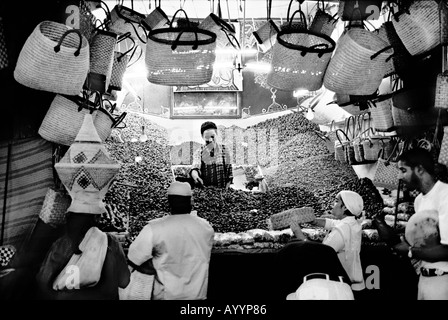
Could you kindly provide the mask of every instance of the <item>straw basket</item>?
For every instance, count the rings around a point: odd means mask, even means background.
[[[38,24],[26,41],[19,55],[17,63],[14,72],[14,77],[16,81],[23,85],[34,89],[69,95],[77,95],[81,91],[89,69],[89,45],[87,40],[78,30],[70,29],[65,25],[60,23],[49,21],[44,21]]]
[[[440,27],[439,6],[437,2],[433,0],[429,1],[414,1],[409,8],[409,13],[405,12],[402,12],[394,16],[392,20],[393,25],[399,37],[410,54],[414,56],[422,54],[438,46],[441,42]]]
[[[156,7],[152,12],[145,17],[145,19],[141,22],[144,27],[149,31],[151,31],[155,29],[161,28],[165,26],[169,26],[170,22],[168,17],[164,11],[159,7]]]
[[[291,7],[291,6],[294,1],[295,0],[291,0],[288,7],[287,14],[287,21],[280,26],[280,30],[284,31],[289,30],[307,30],[308,28],[307,23],[307,19],[305,14],[301,9],[301,5],[299,5],[299,9],[293,12],[293,13],[290,17]],[[297,13],[299,13],[301,19],[294,21],[294,18]]]
[[[66,215],[68,207],[70,206],[71,200],[70,196],[66,192],[56,190],[52,188],[49,188],[46,194],[39,216],[40,219],[47,224],[55,228],[62,225],[66,224]]]
[[[415,127],[420,125],[419,113],[418,111],[409,109],[409,110],[398,108],[394,106],[392,106],[392,112],[394,124],[399,130],[402,127]]]
[[[364,154],[363,141],[363,137],[357,137],[353,142],[354,151],[354,155],[356,162],[360,163],[365,161]]]
[[[90,113],[94,118],[96,114],[94,105],[86,101],[82,101],[82,98],[77,96],[73,97],[70,96],[56,95],[51,104],[39,128],[38,132],[41,137],[48,141],[68,146],[72,144],[83,122],[85,115]]]
[[[270,19],[265,23],[257,30],[252,33],[258,44],[258,45],[263,52],[266,52],[272,48],[276,41],[277,35],[280,30],[273,20]]]
[[[386,72],[386,59],[390,57],[393,53],[392,48],[376,34],[364,29],[356,28],[348,30],[339,40],[334,54],[330,61],[324,77],[324,84],[326,88],[335,92],[353,95],[369,95],[377,90]]]
[[[235,35],[235,31],[234,27],[222,19],[215,15],[216,14],[210,13],[199,25],[199,29],[206,30],[212,32],[216,34],[216,47],[225,47],[229,44],[229,40],[226,34],[231,34]]]
[[[122,34],[131,33],[131,37],[135,39],[139,39],[143,42],[145,42],[146,36],[145,27],[142,26],[142,22],[145,20],[146,16],[127,7],[120,5],[116,5],[110,13],[110,20],[107,25],[108,30],[115,33],[120,35]],[[140,30],[137,29],[140,27]]]
[[[80,1],[79,9],[80,11],[79,15],[80,15],[79,29],[81,33],[81,34],[88,40],[89,44],[94,34],[95,26],[95,22],[96,18],[95,17],[92,13],[86,1]]]
[[[122,88],[122,83],[124,75],[126,71],[130,56],[122,53],[120,52],[114,52],[114,55],[112,68],[108,91],[115,90],[120,91]]]
[[[316,12],[312,22],[309,28],[310,31],[313,32],[320,34],[325,34],[323,35],[331,36],[336,26],[336,21],[338,21],[331,16],[331,15],[324,11],[320,9],[319,8]]]
[[[279,213],[275,214],[270,217],[270,227],[274,230],[289,228],[292,221],[296,221],[299,223],[305,223],[309,222],[314,221],[315,218],[314,209],[310,207],[304,207],[300,208],[295,208],[283,211]]]
[[[124,112],[118,117],[114,117],[109,111],[102,107],[97,110],[96,116],[94,119],[94,124],[98,134],[102,141],[105,142],[107,138],[111,135],[112,129],[115,128],[123,121],[127,114],[128,113]]]
[[[441,144],[440,152],[438,158],[438,163],[442,164],[448,167],[448,126],[445,126],[444,129],[444,133],[443,138]]]
[[[336,132],[337,141],[335,143],[335,160],[342,162],[347,162],[346,151],[347,148],[350,143],[350,140],[345,132],[340,129],[337,129]],[[345,137],[345,139],[341,140],[340,135],[341,132]]]
[[[112,68],[114,60],[114,49],[117,42],[117,35],[118,34],[102,30],[98,30],[91,42],[90,47],[90,69],[89,74],[95,74],[104,76],[106,80],[105,83],[105,89],[99,91],[105,92],[108,87],[110,80],[112,72]]]
[[[368,138],[362,142],[364,154],[364,159],[368,161],[374,161],[378,160],[380,150],[381,150],[383,144],[381,140],[379,139],[372,138]]]
[[[386,28],[387,24],[383,23],[380,28],[376,30],[377,33],[380,38],[389,45],[391,45],[394,49],[394,54],[391,59],[386,59],[386,62],[385,73],[384,77],[387,77],[395,73],[395,68],[393,58],[395,57],[396,53],[394,46],[393,46],[388,37]],[[387,22],[390,23],[391,26],[391,22]]]
[[[445,72],[441,74],[438,74],[437,79],[436,88],[435,103],[435,107],[437,108],[448,109],[448,72]]]
[[[393,21],[388,21],[384,23],[380,29],[379,36],[383,38],[384,37],[383,33],[385,32],[388,40],[387,42],[391,45],[394,51],[394,55],[393,53],[392,58],[395,74],[396,72],[399,76],[403,72],[407,72],[411,66],[412,68],[412,56],[406,48],[397,33],[392,22]]]
[[[146,62],[147,74],[149,82],[162,85],[174,86],[185,85],[199,85],[207,83],[211,80],[213,72],[213,64],[215,61],[216,35],[209,31],[198,28],[173,28],[162,28],[151,31],[148,37],[145,61]]]
[[[375,130],[381,132],[386,132],[394,130],[394,124],[392,114],[392,95],[386,95],[374,100],[369,103],[370,107],[369,108],[373,121],[373,126]]]
[[[307,31],[288,30],[282,31],[277,35],[277,41],[273,47],[272,70],[268,75],[267,82],[271,87],[281,90],[289,91],[301,88],[313,91],[320,89],[322,86],[324,75],[336,45],[334,41],[329,36],[321,35]]]
[[[8,67],[9,63],[8,55],[7,50],[5,38],[4,33],[4,31],[2,19],[0,16],[0,70],[1,70]]]

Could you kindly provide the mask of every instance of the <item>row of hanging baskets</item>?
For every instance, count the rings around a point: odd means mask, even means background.
[[[39,90],[45,90],[62,94],[78,94],[87,81],[87,88],[104,93],[111,86],[112,72],[123,73],[127,58],[113,50],[120,38],[128,34],[131,39],[143,41],[146,46],[145,62],[149,81],[153,83],[172,86],[205,84],[212,79],[216,48],[232,44],[231,37],[236,35],[232,25],[213,14],[204,19],[198,27],[191,24],[184,10],[178,10],[170,22],[159,7],[146,16],[118,4],[109,12],[103,26],[104,30],[96,30],[90,40],[65,26],[58,26],[48,21],[39,24],[31,37],[21,53],[15,73],[16,81]],[[404,56],[403,50],[411,56],[424,54],[441,44],[440,30],[441,9],[436,1],[415,1],[408,10],[396,13],[385,27],[375,32],[364,29],[362,25],[351,24],[336,43],[329,36],[336,20],[323,10],[318,10],[311,26],[307,27],[303,12],[299,8],[286,23],[273,31],[279,30],[272,51],[272,70],[268,75],[267,83],[275,89],[291,91],[300,88],[315,91],[323,86],[337,93],[351,95],[370,95],[377,90],[383,78],[393,72],[399,62],[398,58]],[[178,12],[184,12],[187,23],[181,27],[173,27],[173,22]],[[34,61],[44,54],[48,54],[46,63],[39,64]],[[121,88],[120,81],[114,81],[111,88]],[[401,47],[391,40],[400,40]],[[301,20],[293,20],[298,13]],[[273,25],[268,23],[270,33]],[[34,47],[45,52],[34,51]],[[51,53],[50,47],[56,48]],[[47,78],[54,79],[48,83]]]
[[[96,30],[89,41],[79,30],[70,28],[64,24],[52,21],[43,21],[37,25],[26,41],[20,53],[14,71],[14,77],[17,82],[23,85],[35,89],[55,93],[55,97],[49,107],[38,132],[45,139],[52,142],[68,146],[72,143],[83,121],[85,114],[91,113],[97,130],[103,142],[109,137],[113,128],[117,127],[124,119],[126,113],[116,114],[114,105],[103,97],[107,88],[111,86],[116,89],[121,89],[121,83],[124,71],[129,60],[128,51],[124,53],[116,51],[116,46],[119,41],[127,37],[103,30]]]
[[[301,88],[312,91],[320,89],[323,84],[328,89],[340,94],[366,96],[376,92],[383,78],[407,68],[411,67],[410,62],[411,57],[424,55],[444,42],[441,36],[441,20],[446,21],[446,8],[435,1],[416,1],[406,10],[399,11],[391,16],[391,21],[385,22],[382,27],[375,31],[368,30],[361,24],[350,23],[335,45],[333,41],[323,32],[315,32],[312,28],[297,30],[283,30],[277,33],[277,40],[273,47],[272,69],[268,76],[268,84],[276,89],[288,91]],[[330,26],[331,16],[327,16],[324,21]],[[341,0],[340,5],[346,2]],[[318,25],[313,21],[314,26]]]

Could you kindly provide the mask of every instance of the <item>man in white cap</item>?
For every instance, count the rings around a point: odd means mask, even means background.
[[[362,237],[362,228],[360,223],[357,219],[362,216],[363,206],[363,198],[357,193],[352,191],[344,190],[337,195],[331,212],[335,219],[321,218],[316,218],[313,223],[320,227],[331,230],[322,243],[329,246],[335,250],[342,265],[346,271],[352,283],[352,289],[355,293],[355,299],[357,292],[365,289],[365,285],[360,258],[361,243]],[[304,240],[306,239],[297,223],[293,221],[291,228],[297,238]]]
[[[147,224],[129,247],[128,258],[132,264],[139,266],[151,259],[156,272],[152,300],[202,300],[207,298],[209,264],[214,236],[214,231],[211,225],[204,219],[191,214],[192,204],[192,192],[189,183],[176,181],[171,184],[168,190],[168,200],[171,211],[171,215],[152,220]]]

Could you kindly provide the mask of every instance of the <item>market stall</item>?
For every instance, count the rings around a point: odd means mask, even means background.
[[[372,221],[380,216],[399,235],[404,235],[408,220],[415,214],[414,201],[419,192],[406,189],[398,180],[397,158],[403,151],[418,147],[431,151],[439,181],[448,182],[447,157],[446,55],[448,9],[445,1],[408,2],[371,1],[367,8],[355,1],[267,1],[264,9],[256,11],[254,1],[183,1],[165,1],[157,6],[150,1],[116,3],[112,1],[63,1],[51,5],[33,4],[20,17],[1,13],[19,10],[17,3],[0,4],[0,83],[15,107],[5,109],[7,121],[0,131],[0,191],[2,267],[0,295],[10,298],[33,297],[26,291],[52,243],[64,232],[66,211],[72,200],[54,168],[68,153],[88,113],[111,160],[101,154],[96,158],[120,164],[120,169],[104,197],[105,211],[98,216],[98,228],[118,239],[125,253],[148,221],[171,214],[166,191],[173,181],[188,181],[193,188],[193,213],[209,222],[215,232],[210,262],[208,299],[245,298],[282,300],[299,286],[304,276],[314,272],[347,277],[334,252],[321,243],[330,231],[312,224],[315,218],[336,218],[330,214],[336,197],[341,190],[353,190],[363,197],[361,262],[365,279],[373,276],[372,266],[381,271],[378,284],[373,280],[365,295],[365,299],[415,299],[417,278],[411,262],[393,254]],[[234,184],[228,189],[196,186],[189,175],[195,152],[203,142],[198,130],[202,122],[210,119],[218,124],[217,133],[228,150],[234,173]],[[289,224],[298,217],[307,242],[298,242]],[[276,225],[276,218],[285,219]]]

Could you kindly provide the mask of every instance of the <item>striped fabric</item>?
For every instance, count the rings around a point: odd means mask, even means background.
[[[3,245],[12,245],[19,248],[31,233],[34,226],[38,219],[39,213],[48,188],[54,184],[53,176],[52,147],[51,143],[39,137],[12,142],[8,178],[4,234],[0,231],[0,240],[3,239]],[[8,154],[8,144],[5,142],[0,142],[0,228],[3,220],[4,206],[5,183]]]

